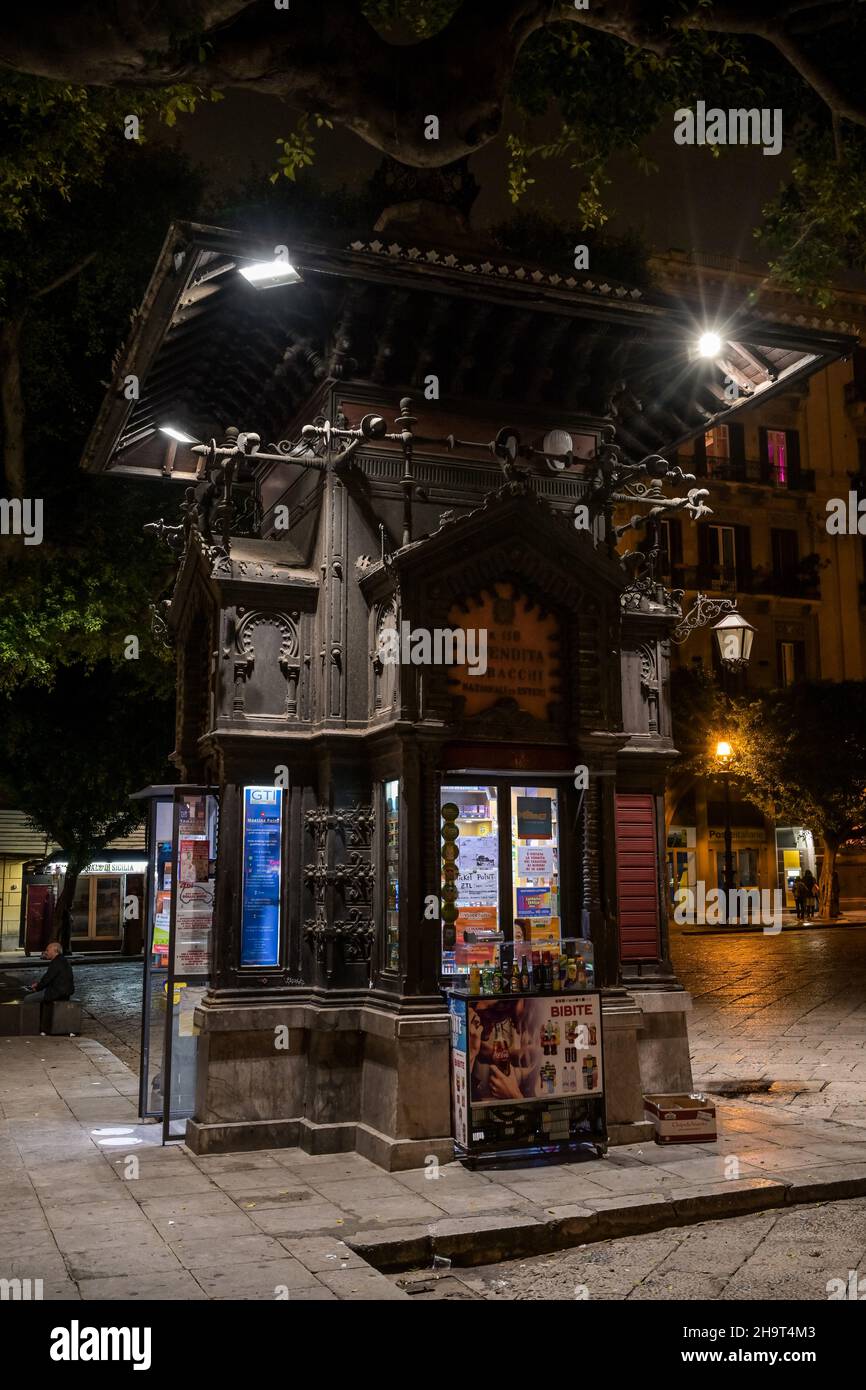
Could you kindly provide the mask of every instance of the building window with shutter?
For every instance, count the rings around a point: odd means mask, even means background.
[[[799,549],[797,532],[787,528],[771,528],[771,537],[773,577],[776,593],[797,593],[798,583]]]
[[[796,640],[777,642],[778,684],[783,687],[788,687],[805,678],[805,642]]]
[[[714,588],[725,589],[729,588],[736,589],[737,574],[735,528],[729,525],[712,525],[708,527],[710,580]]]
[[[659,565],[659,573],[673,581],[680,580],[683,561],[682,534],[682,524],[678,519],[669,518],[661,521],[659,527],[659,544],[660,548]]]
[[[730,459],[730,444],[728,426],[720,423],[704,433],[704,450],[706,461],[706,476],[711,477],[723,478],[727,476],[727,471]]]
[[[788,485],[788,477],[789,473],[788,460],[787,432],[781,430],[767,430],[766,434],[767,446],[767,461],[769,465],[771,480],[774,485],[784,487]]]

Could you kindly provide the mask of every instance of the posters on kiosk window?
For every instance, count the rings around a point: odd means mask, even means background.
[[[520,996],[492,998],[470,997],[467,1002],[467,1037],[468,1095],[472,1105],[514,1104],[538,1099],[600,1096],[603,1091],[600,1010],[599,994],[564,995],[545,997]]]

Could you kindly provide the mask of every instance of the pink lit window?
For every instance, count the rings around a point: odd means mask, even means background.
[[[711,459],[728,459],[730,455],[729,448],[729,438],[727,425],[721,424],[706,432],[704,437],[706,458]]]
[[[787,456],[786,435],[784,431],[768,430],[767,435],[767,443],[768,459],[776,484],[783,486],[787,484]]]

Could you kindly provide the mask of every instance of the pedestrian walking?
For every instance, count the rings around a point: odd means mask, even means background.
[[[817,909],[816,898],[817,883],[811,869],[807,869],[803,872],[802,877],[806,890],[806,915],[810,917],[814,915]]]

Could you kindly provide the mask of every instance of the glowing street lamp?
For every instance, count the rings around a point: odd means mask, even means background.
[[[720,354],[722,347],[722,339],[718,334],[712,331],[707,331],[699,336],[697,347],[699,355],[704,358],[712,359],[716,358]]]
[[[732,670],[738,670],[747,666],[750,658],[754,635],[756,630],[737,610],[725,614],[713,627],[713,631],[722,665]]]
[[[163,425],[159,427],[160,432],[178,442],[186,444],[194,444],[198,442],[191,436],[171,425]]]
[[[240,275],[256,288],[261,289],[300,282],[302,277],[298,271],[287,258],[278,257],[270,261],[253,262],[246,266],[240,268]]]

